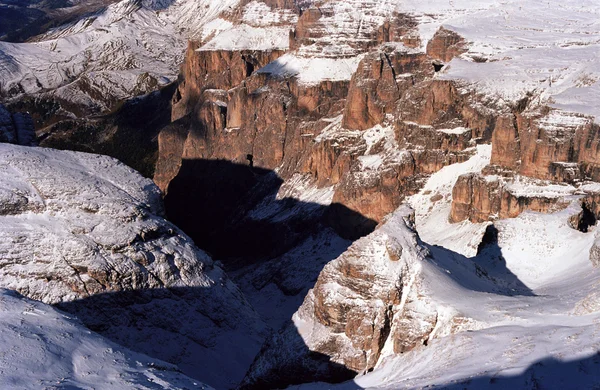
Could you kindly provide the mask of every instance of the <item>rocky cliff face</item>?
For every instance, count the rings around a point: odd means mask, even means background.
[[[468,158],[473,138],[489,137],[490,114],[472,107],[468,97],[462,96],[451,82],[431,80],[434,70],[430,57],[416,49],[409,49],[401,43],[385,43],[361,59],[351,80],[325,79],[308,83],[294,70],[295,63],[287,65],[292,59],[278,51],[244,51],[210,50],[192,43],[182,72],[184,79],[175,97],[173,118],[186,114],[188,118],[176,121],[159,135],[159,157],[154,180],[173,200],[182,195],[173,192],[168,183],[176,179],[186,161],[221,159],[258,168],[276,170],[284,182],[296,174],[308,175],[318,188],[335,186],[332,201],[377,222],[400,205],[405,196],[418,189],[421,175],[435,172],[445,165]],[[347,237],[355,237],[367,233],[369,229],[340,215],[332,219],[338,232]],[[311,56],[292,61],[312,61]],[[175,221],[180,224],[181,218],[171,214]],[[369,45],[355,49],[369,50]]]
[[[26,148],[0,144],[0,234],[3,238],[0,248],[0,286],[15,290],[28,297],[52,304],[78,316],[88,327],[125,346],[178,365],[182,371],[220,387],[234,386],[241,378],[262,343],[264,325],[243,297],[240,291],[206,253],[202,252],[176,227],[164,219],[160,192],[151,182],[117,161],[107,157],[37,148]],[[235,350],[235,360],[227,352]]]
[[[545,108],[537,111],[524,113],[505,117],[497,124],[492,144],[494,148],[491,163],[501,167],[512,169],[524,175],[537,178],[568,182],[585,179],[598,180],[597,173],[597,164],[598,126],[592,118],[582,115]]]
[[[270,19],[262,24],[244,18],[244,22],[265,29],[254,44],[226,46],[227,33],[217,33],[207,42],[191,43],[182,71],[182,81],[174,98],[173,123],[161,132],[155,181],[166,194],[168,214],[198,241],[234,269],[239,267],[252,276],[240,276],[245,291],[307,291],[292,282],[284,266],[311,241],[302,232],[310,231],[312,241],[330,227],[339,236],[354,240],[378,228],[327,263],[290,324],[267,341],[244,380],[243,388],[279,387],[315,380],[340,381],[374,369],[386,356],[408,352],[428,344],[440,332],[455,333],[475,325],[471,318],[453,310],[450,316],[419,283],[419,264],[433,257],[401,218],[385,223],[386,219],[408,196],[418,193],[427,177],[454,163],[467,163],[481,144],[492,144],[490,166],[452,181],[447,195],[431,194],[430,207],[448,202],[443,224],[467,221],[475,224],[517,217],[527,210],[548,213],[566,209],[582,187],[565,184],[594,178],[596,128],[592,119],[546,107],[534,91],[520,91],[506,100],[488,91],[483,82],[472,82],[463,69],[476,63],[493,68],[496,60],[471,41],[469,29],[442,27],[432,31],[423,45],[419,21],[413,14],[389,12],[385,4],[334,2],[317,7],[268,4]],[[495,271],[472,266],[475,276],[529,295],[530,291],[507,271],[498,272],[504,261],[495,235],[484,228],[475,235],[486,242],[472,244]],[[320,208],[285,199],[301,182],[308,199],[319,199]],[[361,24],[340,23],[350,12],[350,3],[370,17]],[[290,29],[288,46],[282,49],[269,34],[284,25]],[[234,234],[249,251],[240,254],[217,242]],[[211,218],[210,228],[185,225],[189,214]],[[237,13],[248,16],[250,4],[240,4]],[[586,224],[585,209],[572,225]],[[459,256],[435,249],[439,258]],[[223,214],[209,209],[220,200]],[[292,10],[293,18],[282,10]]]
[[[307,276],[303,286],[289,282],[296,266],[287,269],[276,264],[289,260],[285,257],[330,228],[338,235],[353,240],[370,232],[408,196],[418,192],[427,176],[450,164],[467,161],[473,154],[477,143],[489,142],[501,112],[481,104],[479,97],[462,88],[458,82],[437,77],[438,65],[464,52],[465,40],[446,30],[439,30],[426,51],[418,47],[416,23],[409,15],[397,15],[372,29],[361,31],[365,38],[352,39],[342,30],[325,33],[324,26],[338,11],[325,7],[305,9],[293,26],[288,49],[265,48],[261,37],[253,49],[251,45],[234,48],[223,47],[218,34],[207,43],[190,42],[182,71],[182,79],[173,101],[172,122],[158,136],[159,154],[154,180],[166,195],[167,215],[205,248],[233,269],[241,267],[253,277],[241,277],[245,291],[254,294],[272,284],[289,295],[302,294],[314,283],[315,276]],[[385,344],[391,353],[401,353],[426,343],[438,320],[436,312],[411,285],[413,272],[402,258],[402,248],[416,256],[426,256],[426,249],[419,246],[416,236],[401,245],[380,229],[376,241],[390,252],[373,258],[391,271],[382,276],[363,261],[374,249],[364,242],[325,267],[294,320],[313,324],[322,335],[312,337],[290,325],[267,342],[242,385],[254,388],[280,386],[316,380],[342,380],[373,369],[382,356]],[[286,198],[300,181],[307,194],[302,202]],[[331,285],[340,286],[345,298],[334,294]],[[347,53],[338,52],[342,43],[348,41]],[[311,73],[322,65],[322,74]],[[271,12],[280,12],[279,6],[272,6]],[[318,267],[324,264],[322,259],[314,262]],[[338,33],[340,42],[330,38]]]
[[[453,192],[453,203],[450,221],[457,222],[467,219],[476,222],[499,218],[513,218],[525,210],[549,212],[565,206],[569,201],[560,198],[571,193],[560,190],[514,196],[506,187],[505,183],[512,181],[515,174],[531,178],[530,183],[562,183],[582,187],[581,193],[588,193],[584,188],[587,181],[596,181],[596,164],[597,126],[591,117],[542,108],[533,112],[500,115],[496,121],[492,135],[492,147],[491,164],[483,172],[484,176],[478,175],[470,175],[459,178]]]
[[[228,90],[239,85],[255,71],[275,60],[283,54],[283,50],[241,50],[237,51],[225,50],[201,50],[199,42],[189,41],[182,69],[182,81],[173,99],[172,121],[176,120],[195,110],[196,103],[204,101],[200,95],[206,90]]]
[[[455,57],[466,52],[467,50],[467,45],[464,38],[457,33],[441,26],[427,44],[426,51],[429,56],[438,61],[438,65],[440,70],[442,65],[450,61]]]
[[[477,223],[498,219],[514,218],[526,210],[545,213],[551,213],[566,207],[569,203],[564,197],[571,194],[573,188],[569,186],[557,186],[555,194],[550,190],[545,193],[537,193],[533,191],[526,193],[519,191],[510,191],[513,189],[503,179],[496,176],[484,176],[480,174],[467,174],[459,177],[452,191],[452,207],[449,220],[454,223],[466,220]],[[535,184],[531,183],[531,187],[535,188]]]
[[[469,320],[455,313],[450,314],[440,303],[430,298],[428,290],[422,279],[423,266],[432,255],[421,243],[414,231],[414,216],[409,208],[401,207],[381,226],[369,235],[358,240],[342,255],[325,266],[314,287],[308,294],[290,324],[275,337],[278,348],[263,348],[242,384],[242,388],[255,388],[279,386],[301,383],[307,379],[329,381],[347,380],[357,374],[371,372],[383,356],[404,353],[414,349],[425,348],[436,333],[444,333],[461,327],[463,331],[469,327]],[[299,334],[304,345],[299,347],[295,334]],[[346,367],[346,372],[340,372],[339,367]],[[286,375],[291,369],[293,376]]]

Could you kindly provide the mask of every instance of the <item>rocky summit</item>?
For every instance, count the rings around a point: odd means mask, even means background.
[[[8,388],[66,386],[86,388],[346,389],[451,388],[597,388],[600,384],[600,270],[600,239],[596,223],[600,216],[600,7],[594,1],[406,0],[82,0],[38,1],[0,0],[0,274],[0,338],[9,348],[0,357],[0,383]],[[23,338],[24,354],[14,352]]]

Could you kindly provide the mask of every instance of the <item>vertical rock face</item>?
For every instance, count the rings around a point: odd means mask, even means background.
[[[514,218],[526,210],[547,213],[559,210],[567,206],[568,202],[563,199],[561,194],[544,193],[536,194],[534,190],[529,193],[516,194],[512,192],[510,186],[505,183],[503,179],[496,176],[485,176],[478,174],[466,174],[459,177],[452,191],[452,206],[449,219],[452,223],[468,220],[475,223],[484,222],[497,219]],[[532,189],[535,189],[535,184],[531,183]],[[568,195],[569,191],[562,194]]]
[[[182,69],[182,81],[173,99],[172,120],[176,120],[184,116],[193,110],[203,91],[212,89],[227,90],[238,85],[255,71],[281,56],[284,52],[280,50],[241,50],[237,51],[217,50],[198,50],[201,44],[190,40]]]
[[[444,63],[448,62],[453,58],[465,52],[466,52],[465,43],[464,39],[457,33],[451,30],[441,27],[427,44],[426,53],[432,58],[440,61]]]
[[[391,212],[398,208],[406,196],[417,192],[426,176],[449,164],[466,160],[471,154],[475,139],[489,140],[496,118],[462,94],[452,81],[433,80],[432,58],[414,47],[411,19],[398,16],[372,32],[382,42],[393,41],[373,50],[359,39],[352,43],[353,50],[368,50],[351,79],[306,83],[294,73],[258,71],[259,66],[276,59],[281,53],[254,52],[256,68],[232,69],[246,66],[247,59],[231,53],[198,51],[191,45],[183,70],[183,80],[174,98],[173,119],[178,118],[159,135],[159,158],[154,180],[166,194],[168,216],[183,227],[200,245],[234,267],[277,257],[326,225],[338,234],[354,240],[369,233]],[[414,259],[427,251],[418,245],[416,236],[407,225],[409,216],[402,213],[389,225],[402,232],[399,242],[382,230],[326,267],[294,321],[310,323],[324,331],[322,339],[314,339],[290,326],[269,340],[253,364],[242,387],[253,388],[283,387],[293,383],[320,380],[340,381],[375,367],[385,345],[398,354],[425,343],[435,326],[438,317],[434,307],[422,303],[414,280]],[[326,45],[323,26],[332,11],[324,8],[304,10],[291,37],[291,50],[303,51]],[[311,191],[328,191],[324,206],[279,198],[282,188],[299,175],[314,187]],[[286,270],[265,270],[262,278],[286,279]],[[385,272],[374,270],[381,265]],[[343,290],[343,297],[334,294]],[[373,259],[373,266],[365,258]]]
[[[185,80],[175,97],[174,117],[189,111],[188,119],[176,122],[159,136],[159,157],[155,177],[156,182],[164,192],[169,192],[169,181],[176,178],[183,160],[222,159],[259,168],[276,170],[284,181],[296,173],[309,174],[319,186],[335,186],[333,202],[341,204],[371,220],[379,221],[398,206],[404,197],[419,189],[419,175],[433,173],[448,164],[466,159],[473,138],[489,137],[494,119],[487,111],[471,107],[472,103],[458,92],[451,81],[428,81],[433,72],[430,59],[422,52],[394,43],[385,45],[364,57],[351,81],[323,81],[317,84],[302,83],[297,77],[261,72],[245,75],[231,69],[223,73],[227,66],[204,65],[208,58],[227,59],[229,68],[244,61],[241,56],[229,64],[229,53],[194,51],[188,54],[183,73]],[[359,236],[369,231],[341,215],[329,219],[339,232],[347,237]],[[363,135],[350,130],[368,131],[378,125],[396,128],[396,138],[378,135],[378,143],[370,146]],[[258,62],[272,58],[279,54],[258,52]],[[368,167],[373,172],[365,172],[365,160],[384,162]],[[398,146],[410,149],[400,159],[395,151]],[[306,20],[313,20],[319,11],[307,11]]]
[[[405,92],[416,83],[432,73],[425,54],[416,50],[409,50],[401,46],[388,45],[373,53],[368,55],[362,60],[352,78],[344,112],[343,127],[354,130],[365,130],[383,122],[385,115],[394,112],[395,104]]]
[[[401,120],[396,123],[397,138],[400,144],[414,144],[424,146],[429,142],[438,142],[449,134],[462,135],[464,140],[465,132],[468,139],[477,139],[481,142],[489,141],[498,113],[480,104],[476,98],[460,92],[455,81],[435,79],[425,81],[409,91],[399,103],[398,114]],[[432,134],[424,133],[428,129],[434,129],[443,134],[437,136]],[[443,145],[431,144],[431,147],[438,148]],[[460,142],[455,149],[461,149]]]
[[[515,116],[513,115],[503,115],[498,118],[492,134],[492,151],[491,164],[498,165],[510,169],[514,169],[518,167],[520,151],[519,133]]]
[[[496,126],[492,140],[492,164],[514,170],[523,175],[541,179],[548,179],[569,182],[587,177],[592,180],[598,180],[598,150],[600,142],[598,125],[594,123],[593,119],[582,115],[547,109],[543,109],[533,112],[525,112],[517,115],[514,120],[510,114],[500,118]]]

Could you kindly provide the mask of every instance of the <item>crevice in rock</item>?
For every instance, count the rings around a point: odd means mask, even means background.
[[[246,59],[244,59],[245,63],[246,77],[249,77],[254,71],[255,67],[253,63]]]
[[[572,216],[569,220],[569,224],[572,228],[581,231],[579,232],[587,233],[591,227],[596,225],[597,220],[596,215],[593,213],[585,202],[581,203],[582,211],[577,214]]]

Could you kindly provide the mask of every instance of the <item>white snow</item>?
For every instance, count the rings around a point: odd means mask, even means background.
[[[323,81],[332,81],[349,80],[357,68],[362,56],[358,56],[350,58],[330,58],[308,57],[301,57],[291,54],[286,54],[259,70],[258,72],[270,74],[274,76],[283,78],[296,76],[301,83],[309,85],[317,84]]]
[[[255,27],[244,24],[234,26],[229,29],[223,31],[197,50],[200,51],[223,50],[235,51],[240,50],[286,50],[289,46],[289,27]]]
[[[514,179],[507,183],[504,188],[517,197],[531,197],[558,198],[562,198],[569,195],[572,195],[576,189],[572,185],[562,184],[554,184],[538,180],[534,180],[526,177],[517,175]]]
[[[415,209],[417,230],[424,241],[431,244],[440,245],[469,257],[475,255],[482,236],[488,223],[474,224],[468,221],[452,225],[448,220],[451,204],[452,190],[457,179],[462,174],[473,172],[479,172],[490,162],[491,154],[491,145],[477,145],[477,154],[466,162],[447,166],[431,176],[421,191],[406,201]],[[438,202],[432,202],[431,198],[435,196],[442,196]]]
[[[281,10],[273,10],[265,3],[254,0],[246,5],[243,11],[242,21],[253,26],[267,26],[283,24],[293,24],[297,22],[298,16],[290,10],[285,9]]]
[[[0,355],[0,388],[7,389],[61,388],[98,389],[209,389],[210,387],[181,374],[176,366],[131,351],[105,339],[84,327],[77,319],[59,311],[48,305],[25,298],[10,290],[0,289],[0,344],[2,348]]]
[[[209,37],[217,35],[223,31],[225,31],[233,27],[233,25],[230,21],[219,18],[217,18],[205,24],[201,34],[201,40],[206,41]]]
[[[468,53],[462,58],[478,57],[488,59],[484,64],[456,58],[445,70],[444,78],[461,79],[474,86],[477,90],[501,101],[510,102],[520,99],[529,92],[541,102],[568,111],[591,115],[597,117],[600,113],[595,105],[588,103],[600,97],[598,49],[600,40],[599,10],[595,1],[567,2],[553,0],[544,2],[543,6],[534,1],[509,1],[496,4],[490,9],[452,18],[445,15],[444,26],[459,33],[469,42]]]
[[[491,146],[479,145],[476,154],[466,162],[449,166],[432,175],[421,192],[408,200],[415,207],[417,231],[430,252],[429,256],[421,259],[414,275],[419,279],[419,300],[438,311],[438,323],[427,344],[400,355],[394,355],[389,344],[384,349],[383,358],[372,373],[357,377],[354,381],[338,385],[308,384],[300,388],[384,389],[438,387],[463,389],[500,388],[530,389],[534,382],[541,388],[592,388],[600,382],[598,372],[600,343],[596,341],[600,331],[600,308],[597,304],[600,270],[593,268],[590,259],[590,248],[600,233],[594,226],[588,234],[580,232],[568,226],[567,219],[581,210],[576,202],[562,211],[550,214],[524,212],[517,218],[495,221],[498,232],[498,247],[488,247],[477,256],[477,246],[487,225],[470,223],[448,224],[452,185],[460,174],[479,171],[489,163]],[[517,177],[510,190],[547,196],[569,196],[577,189],[566,185],[542,185],[538,182]],[[390,215],[388,222],[362,241],[374,243],[383,232],[395,240],[406,234],[392,224],[396,217]],[[311,341],[318,338],[313,324],[304,323],[296,316],[296,325],[305,339]],[[462,326],[454,327],[447,320],[457,315],[465,320]],[[580,190],[597,191],[596,183],[581,185]]]
[[[436,131],[441,132],[446,134],[455,135],[460,135],[471,131],[471,129],[463,127],[456,127],[458,128],[446,129],[439,129]]]

